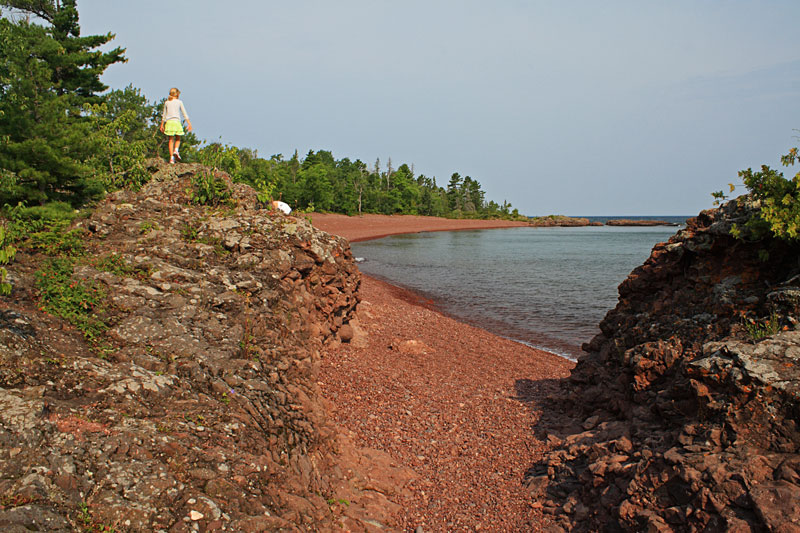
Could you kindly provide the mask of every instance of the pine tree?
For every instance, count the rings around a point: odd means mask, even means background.
[[[448,206],[451,211],[460,211],[462,208],[460,189],[461,185],[461,176],[458,172],[452,174],[449,182],[447,188]]]
[[[15,21],[5,17],[0,20],[0,41],[3,51],[0,57],[0,132],[0,170],[4,178],[0,184],[0,204],[23,202],[42,204],[51,200],[65,200],[78,204],[102,191],[102,185],[94,176],[94,170],[85,163],[94,150],[89,118],[82,113],[84,105],[102,101],[98,94],[107,88],[99,79],[104,70],[113,63],[125,61],[122,49],[117,48],[109,52],[101,52],[96,49],[109,42],[114,35],[81,37],[75,0],[0,0],[0,5],[44,20],[49,26],[32,23],[25,19]]]

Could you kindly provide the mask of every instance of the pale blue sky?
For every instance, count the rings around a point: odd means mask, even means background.
[[[319,1],[105,0],[78,0],[83,35],[116,32],[115,45],[127,48],[128,64],[111,66],[102,79],[115,89],[133,83],[151,100],[161,99],[171,86],[178,86],[199,137],[257,149],[262,157],[327,148],[338,158],[413,164],[415,169],[445,186],[452,171],[478,179],[490,200],[508,200],[525,215],[693,215],[712,204],[711,191],[726,189],[743,167],[779,166],[779,156],[798,143],[800,88],[800,3],[795,0],[548,1],[362,0]]]

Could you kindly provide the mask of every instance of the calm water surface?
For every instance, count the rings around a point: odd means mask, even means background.
[[[645,261],[656,243],[665,241],[679,229],[675,227],[601,227],[572,228],[518,228],[410,234],[351,244],[354,255],[365,260],[358,265],[362,272],[413,290],[431,299],[446,313],[499,335],[575,359],[581,354],[580,345],[599,333],[598,323],[617,302],[617,287],[633,269]]]

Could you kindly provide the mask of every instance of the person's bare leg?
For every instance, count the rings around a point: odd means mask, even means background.
[[[169,157],[170,163],[176,162],[175,161],[175,143],[179,138],[181,138],[176,135],[170,135],[169,138]]]
[[[174,149],[172,152],[175,156],[177,160],[178,160],[182,159],[179,153],[179,147],[181,143],[181,137],[177,135],[175,136]]]

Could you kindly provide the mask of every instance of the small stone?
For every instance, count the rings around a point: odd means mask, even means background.
[[[204,515],[198,511],[192,510],[189,515],[190,519],[193,521],[197,521],[205,517],[204,516]]]
[[[339,336],[342,342],[350,342],[353,337],[353,328],[348,324],[344,324],[339,330]]]
[[[588,418],[584,421],[582,425],[583,429],[587,430],[587,431],[592,429],[596,427],[600,420],[600,418],[597,414]]]
[[[630,453],[633,448],[633,445],[630,439],[624,436],[618,439],[615,443],[615,448],[616,446],[617,451],[625,453]]]
[[[413,339],[409,340],[403,341],[392,347],[397,349],[401,354],[420,355],[424,354],[431,349],[421,341]]]

